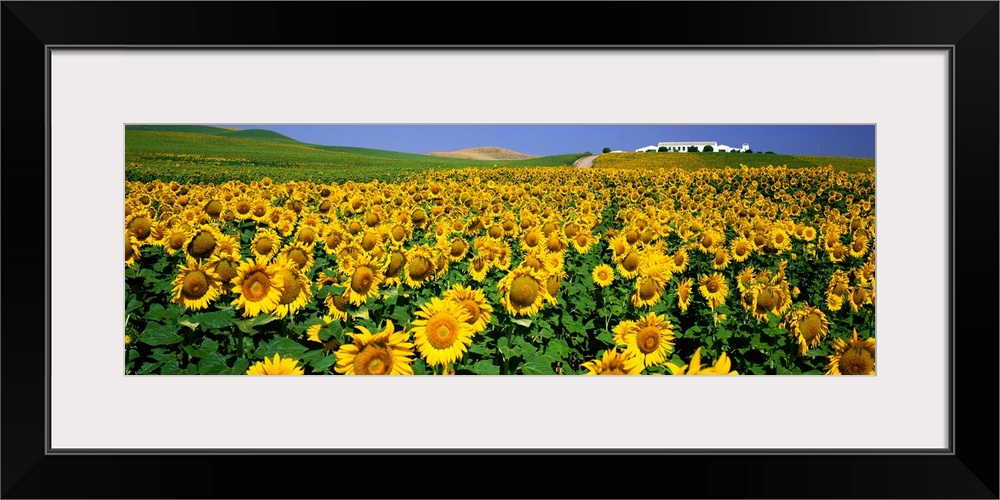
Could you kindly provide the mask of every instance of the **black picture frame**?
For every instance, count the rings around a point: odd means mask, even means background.
[[[997,381],[995,368],[998,338],[995,229],[998,225],[998,94],[1000,2],[724,2],[558,3],[546,8],[537,3],[467,3],[177,2],[2,2],[3,127],[4,211],[9,244],[2,246],[9,292],[3,295],[5,332],[2,338],[2,497],[7,498],[109,498],[456,497],[923,498],[998,498]],[[606,454],[478,453],[343,456],[292,454],[261,458],[252,454],[207,454],[53,455],[46,452],[48,317],[47,297],[51,274],[39,280],[41,223],[49,216],[47,169],[47,47],[161,46],[240,47],[320,46],[414,46],[495,46],[586,47],[612,50],[616,47],[715,46],[780,47],[951,47],[953,148],[951,172],[950,257],[951,357],[954,363],[950,452],[933,454],[720,454],[670,455],[627,453]],[[863,423],[832,406],[829,415],[816,415],[817,423]],[[616,432],[611,425],[594,431],[594,440]]]

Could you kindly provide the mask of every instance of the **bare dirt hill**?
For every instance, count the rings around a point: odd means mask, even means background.
[[[539,156],[525,154],[499,147],[478,147],[449,152],[431,152],[426,154],[434,156],[475,160],[514,160],[538,158]]]

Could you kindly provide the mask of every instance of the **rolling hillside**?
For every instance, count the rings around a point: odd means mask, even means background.
[[[311,180],[328,182],[382,180],[395,180],[420,171],[437,169],[556,166],[569,166],[584,153],[513,160],[476,160],[432,156],[364,148],[307,144],[274,132],[260,129],[238,130],[196,125],[126,125],[125,130],[125,159],[126,179],[148,181],[152,179],[203,182],[218,182],[233,179],[252,181],[269,175],[274,181]]]

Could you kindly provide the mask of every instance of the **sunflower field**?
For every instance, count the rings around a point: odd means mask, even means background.
[[[471,374],[490,375],[649,374],[654,375],[875,374],[875,172],[849,173],[832,168],[741,167],[719,169],[511,168],[422,171],[391,182],[240,181],[207,183],[152,180],[126,180],[125,221],[125,372],[129,374]]]

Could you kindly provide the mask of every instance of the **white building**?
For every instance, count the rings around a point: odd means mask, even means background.
[[[665,148],[667,152],[687,152],[692,151],[695,146],[698,151],[704,151],[706,146],[711,146],[713,151],[718,152],[727,152],[734,151],[745,152],[750,149],[749,143],[743,143],[741,148],[736,148],[723,144],[719,144],[715,141],[690,141],[686,142],[660,142],[655,146],[652,145],[634,150],[638,152],[657,151],[661,148]]]

